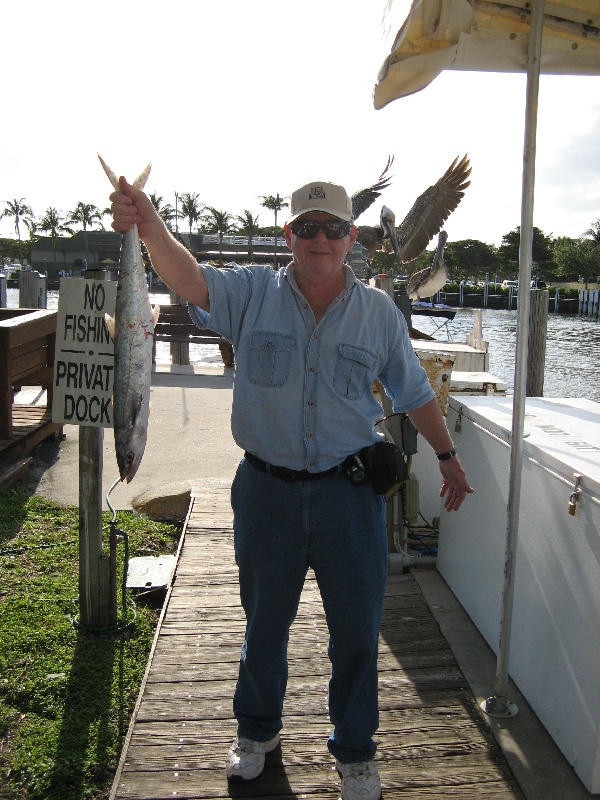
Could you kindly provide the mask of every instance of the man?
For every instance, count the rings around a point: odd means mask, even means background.
[[[308,568],[313,568],[320,588],[330,634],[328,653],[332,664],[329,692],[329,710],[334,729],[327,744],[342,777],[342,800],[379,800],[381,785],[373,759],[376,747],[372,738],[378,726],[377,685],[377,648],[387,570],[385,500],[369,483],[353,484],[345,470],[352,456],[380,440],[374,426],[382,411],[372,392],[373,380],[380,379],[398,411],[403,411],[439,456],[446,510],[457,510],[470,489],[432,390],[412,348],[404,319],[386,294],[358,282],[344,261],[356,238],[350,199],[343,187],[324,182],[311,183],[292,193],[290,218],[283,229],[294,260],[278,272],[262,267],[228,269],[200,268],[192,256],[172,238],[147,198],[120,178],[120,191],[111,195],[115,231],[124,232],[136,222],[155,269],[166,284],[189,301],[192,318],[201,326],[216,330],[233,343],[237,357],[231,427],[235,439],[245,452],[232,485],[235,552],[247,626],[233,708],[238,723],[237,738],[227,756],[227,776],[250,780],[262,773],[266,754],[278,745],[287,679],[287,640]]]

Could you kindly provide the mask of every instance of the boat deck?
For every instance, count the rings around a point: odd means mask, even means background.
[[[226,781],[224,757],[236,731],[231,708],[244,625],[238,595],[228,490],[219,488],[193,497],[182,540],[175,579],[166,600],[149,665],[113,785],[111,800],[173,798],[213,799],[235,797],[320,800],[339,798],[339,778],[325,744],[331,728],[327,713],[327,630],[316,581],[309,574],[290,638],[289,653],[290,672],[281,745],[268,756],[264,773],[252,783]],[[524,798],[495,739],[482,718],[473,695],[414,578],[410,575],[389,575],[380,646],[380,723],[377,760],[385,800],[424,800],[430,798],[459,800],[516,800]]]

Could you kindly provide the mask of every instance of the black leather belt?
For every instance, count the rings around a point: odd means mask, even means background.
[[[337,474],[342,471],[342,464],[325,471],[314,473],[304,470],[298,471],[286,468],[271,465],[252,454],[246,451],[244,454],[245,459],[257,469],[261,471],[288,482],[307,481],[312,481],[322,479]]]

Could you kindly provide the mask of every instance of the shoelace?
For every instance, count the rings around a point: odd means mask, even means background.
[[[367,778],[371,776],[368,762],[360,762],[351,764],[351,768],[347,774],[347,777],[358,778]]]
[[[252,741],[245,739],[239,739],[236,747],[235,752],[240,755],[245,755],[254,753],[254,750]]]

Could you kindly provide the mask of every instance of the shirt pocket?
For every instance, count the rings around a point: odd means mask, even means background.
[[[366,390],[371,388],[377,363],[377,356],[368,350],[353,345],[339,344],[333,379],[335,389],[338,394],[347,399],[358,400],[362,397]]]
[[[266,331],[256,331],[251,334],[248,364],[248,378],[251,384],[269,387],[282,387],[288,379],[291,365],[292,351],[295,342],[295,338],[289,335]]]

